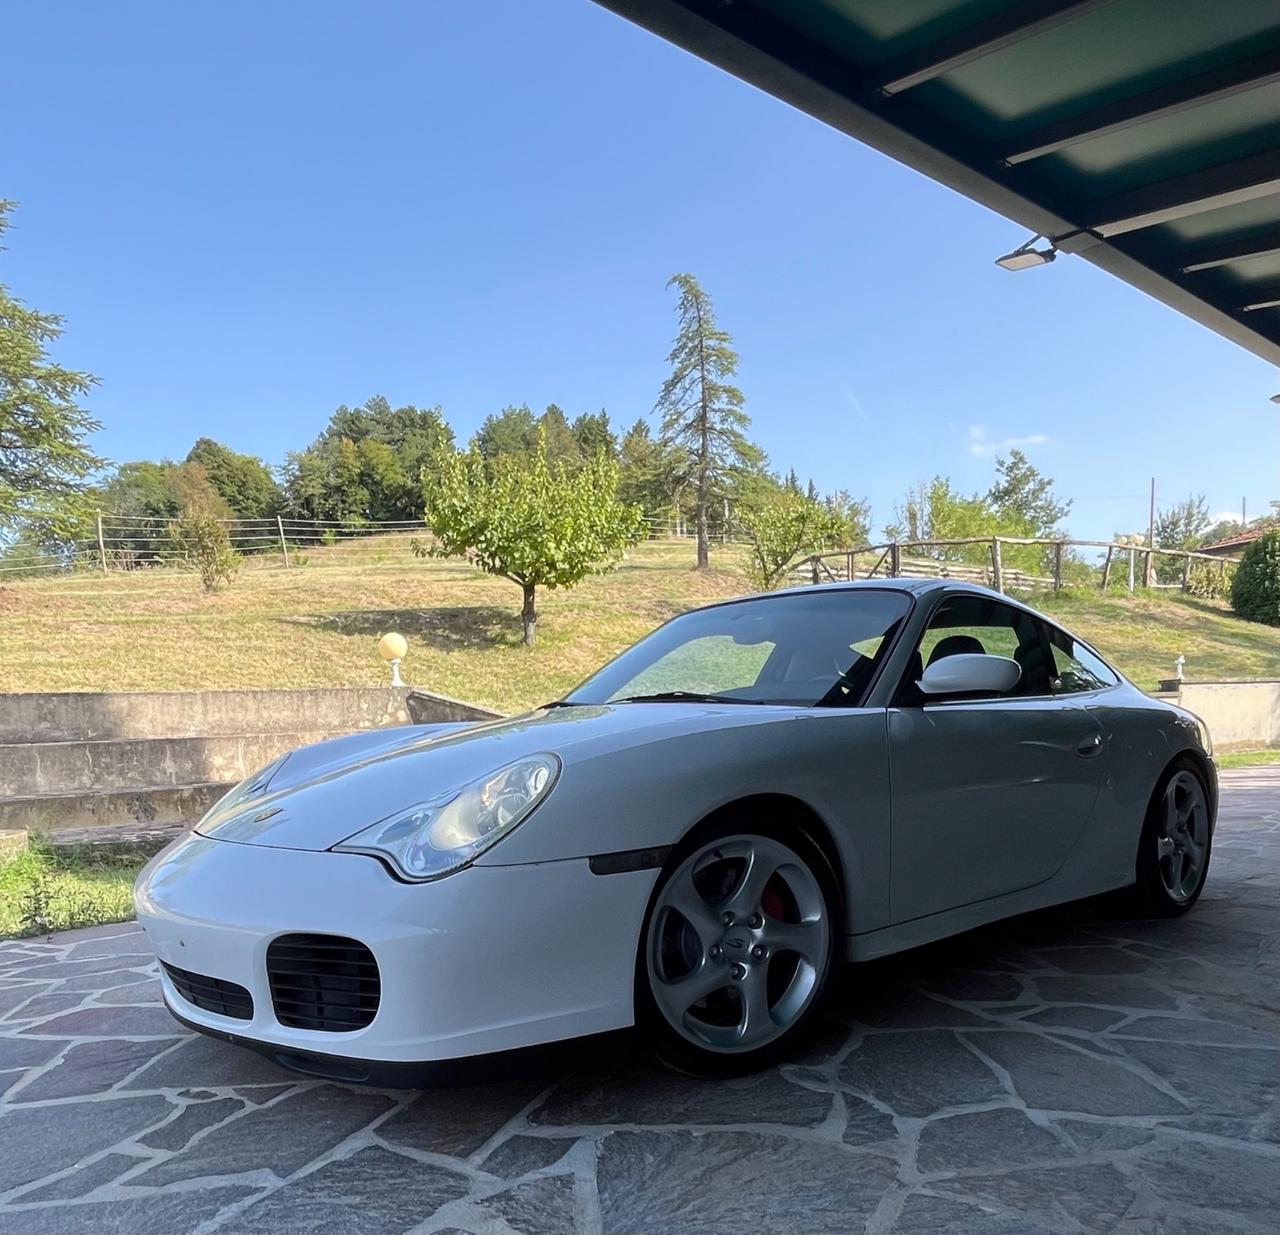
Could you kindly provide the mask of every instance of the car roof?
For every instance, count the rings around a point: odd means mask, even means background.
[[[847,581],[836,581],[814,584],[800,584],[770,592],[758,593],[750,598],[756,598],[844,590],[897,590],[913,595],[919,595],[944,588],[1006,600],[1011,598],[983,585],[944,577],[879,577],[870,579]]]

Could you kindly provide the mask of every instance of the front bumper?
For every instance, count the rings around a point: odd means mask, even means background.
[[[604,876],[593,874],[586,859],[517,866],[474,866],[429,884],[404,884],[393,879],[376,859],[358,855],[278,849],[215,840],[191,834],[164,851],[142,872],[134,892],[137,915],[158,958],[174,967],[241,985],[253,996],[253,1015],[248,1021],[220,1015],[189,1004],[162,971],[164,998],[175,1015],[194,1028],[275,1054],[294,1066],[307,1058],[353,1061],[349,1079],[360,1080],[359,1065],[424,1063],[516,1049],[632,1025],[634,965],[643,915],[657,872],[651,869]],[[377,1013],[366,1027],[347,1033],[285,1027],[275,1017],[266,964],[267,948],[276,937],[294,933],[338,935],[358,940],[371,950],[379,966],[381,993]]]

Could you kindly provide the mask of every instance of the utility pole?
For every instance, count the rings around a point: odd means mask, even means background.
[[[1154,533],[1156,517],[1156,479],[1152,476],[1150,490],[1149,522],[1148,535],[1148,547],[1149,551],[1146,556],[1146,565],[1144,573],[1144,586],[1150,587],[1152,583],[1152,569],[1154,557]]]

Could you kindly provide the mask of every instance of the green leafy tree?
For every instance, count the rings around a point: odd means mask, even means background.
[[[867,499],[854,499],[847,490],[839,489],[822,499],[834,527],[838,529],[835,547],[847,547],[854,548],[868,543],[870,538],[871,507]]]
[[[537,619],[536,589],[571,587],[590,575],[606,571],[645,533],[642,510],[617,500],[618,464],[597,455],[575,471],[548,462],[545,444],[541,443],[529,454],[501,454],[488,460],[477,450],[443,453],[437,462],[435,483],[424,486],[424,517],[435,538],[431,543],[414,542],[414,551],[423,556],[464,556],[486,572],[509,579],[522,589],[523,643],[534,645]]]
[[[501,412],[487,416],[471,440],[471,447],[487,459],[494,459],[501,455],[513,455],[526,453],[535,446],[537,433],[537,419],[527,405],[505,407]]]
[[[240,557],[232,547],[226,525],[207,509],[195,505],[184,509],[169,527],[169,535],[174,546],[195,568],[206,592],[213,592],[222,584],[231,582],[240,567]]]
[[[1247,546],[1231,582],[1230,603],[1233,610],[1241,617],[1275,626],[1280,624],[1280,531],[1272,531],[1264,534]]]
[[[237,453],[209,437],[200,437],[187,454],[186,462],[200,464],[212,486],[219,494],[235,518],[258,519],[274,516],[280,509],[280,490],[267,465],[258,457]]]
[[[785,574],[788,566],[803,552],[815,552],[838,546],[843,542],[847,525],[830,507],[784,483],[761,501],[737,510],[738,523],[750,545],[749,573],[754,583],[762,589],[772,589]]]
[[[586,458],[602,453],[611,458],[616,458],[618,454],[618,441],[611,428],[607,412],[602,408],[599,413],[584,413],[575,418],[571,427],[582,456]]]
[[[745,436],[751,420],[743,409],[744,395],[731,381],[740,363],[729,334],[717,326],[712,302],[691,274],[674,274],[666,286],[678,289],[678,333],[667,359],[673,370],[660,391],[657,407],[661,417],[661,438],[683,460],[691,489],[697,541],[697,567],[704,570],[709,564],[708,520],[712,504],[724,501],[732,474],[760,465],[764,454]]]
[[[549,404],[539,419],[534,439],[529,445],[529,450],[538,450],[538,433],[544,443],[548,462],[553,468],[562,464],[570,468],[576,467],[581,461],[582,457],[578,439],[572,429],[564,412],[556,404]]]
[[[1054,482],[1033,466],[1021,450],[1012,449],[1007,458],[996,458],[997,479],[987,494],[986,500],[1003,523],[1027,529],[1022,535],[1046,538],[1055,536],[1059,526],[1071,510],[1071,500],[1058,501],[1053,492]]]
[[[50,361],[45,348],[62,334],[62,317],[33,310],[15,298],[0,283],[0,534],[21,524],[40,524],[55,533],[72,531],[86,510],[85,497],[92,474],[103,464],[85,439],[100,426],[79,403],[98,379]],[[13,203],[0,200],[0,236],[4,235]]]
[[[355,522],[391,520],[416,520],[420,514],[421,475],[441,451],[453,448],[453,433],[438,407],[425,409],[410,405],[393,408],[383,396],[375,396],[359,407],[339,406],[318,438],[303,451],[288,454],[285,466],[285,507],[291,513],[306,519],[331,519]]]
[[[1206,500],[1203,495],[1189,495],[1186,499],[1176,504],[1159,510],[1155,525],[1155,545],[1161,548],[1177,550],[1195,550],[1202,542],[1211,522]],[[1181,578],[1183,564],[1179,559],[1160,556],[1156,558],[1155,568],[1158,582],[1171,583]]]

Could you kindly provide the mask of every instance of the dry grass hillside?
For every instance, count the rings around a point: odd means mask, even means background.
[[[728,546],[713,554],[712,572],[691,571],[692,545],[654,542],[639,546],[618,569],[567,592],[544,592],[537,648],[520,647],[519,589],[455,561],[412,561],[400,553],[343,558],[311,553],[307,565],[289,570],[244,570],[228,590],[207,597],[191,575],[155,571],[16,581],[0,587],[0,688],[6,691],[183,689],[221,687],[377,684],[387,678],[374,646],[383,631],[398,629],[411,640],[404,675],[411,683],[509,712],[556,697],[613,654],[666,618],[701,602],[749,591],[740,550]],[[1222,605],[1170,595],[1144,597],[1076,592],[1037,601],[1091,641],[1145,688],[1171,673],[1175,656],[1185,654],[1189,678],[1280,676],[1280,631],[1235,620]]]

